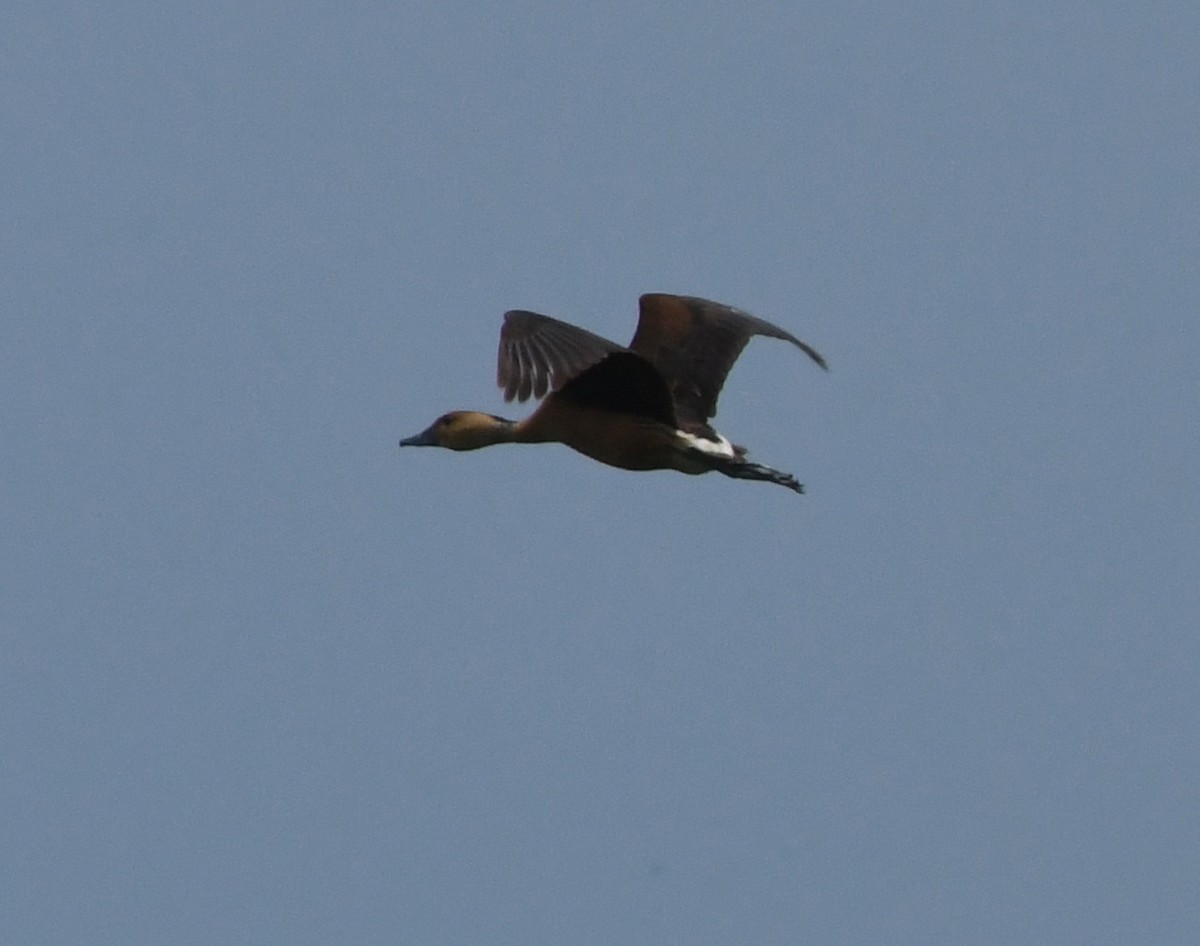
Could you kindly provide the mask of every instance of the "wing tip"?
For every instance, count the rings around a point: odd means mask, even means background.
[[[829,372],[829,366],[825,358],[817,351],[807,344],[801,343],[801,347],[818,366],[823,370]]]

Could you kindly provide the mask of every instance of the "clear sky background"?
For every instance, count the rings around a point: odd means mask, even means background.
[[[429,943],[433,944],[1184,943],[1200,942],[1200,382],[1200,8],[1194,3],[310,3],[11,3],[0,14],[1,577],[0,610],[0,941],[7,943]],[[506,413],[493,374],[501,312],[531,307],[627,342],[641,291],[707,295],[780,323],[826,354],[827,375],[785,344],[755,341],[729,377],[717,423],[725,434],[809,486],[804,497],[767,484],[610,470],[558,446],[400,452],[396,443],[451,407]]]

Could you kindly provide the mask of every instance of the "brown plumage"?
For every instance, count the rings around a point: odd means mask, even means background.
[[[824,369],[826,361],[811,347],[780,327],[732,307],[694,297],[650,294],[641,296],[638,327],[628,349],[560,320],[522,310],[506,312],[500,338],[497,379],[507,401],[546,398],[540,408],[520,423],[477,412],[453,412],[440,418],[423,433],[401,441],[401,446],[435,445],[463,451],[501,442],[561,442],[601,462],[626,470],[671,469],[694,474],[717,470],[731,477],[769,481],[803,492],[795,477],[745,460],[745,448],[733,446],[707,423],[716,413],[718,396],[730,369],[749,340],[757,334],[792,342]]]

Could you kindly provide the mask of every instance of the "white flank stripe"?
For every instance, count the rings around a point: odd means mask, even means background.
[[[707,454],[727,458],[732,458],[736,455],[733,446],[728,440],[719,434],[716,442],[681,431],[676,431],[677,435],[688,447]]]

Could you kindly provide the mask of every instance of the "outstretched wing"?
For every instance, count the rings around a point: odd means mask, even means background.
[[[603,411],[648,418],[674,429],[678,426],[672,395],[662,374],[642,357],[628,350],[623,350],[605,356],[602,360],[567,381],[558,391],[556,397],[582,407]]]
[[[623,347],[585,330],[553,318],[528,311],[514,310],[505,313],[499,344],[497,382],[504,390],[505,401],[526,401],[532,396],[540,399],[601,360],[610,353],[624,351]]]
[[[647,359],[663,374],[671,388],[680,422],[703,425],[715,415],[718,397],[727,376],[738,356],[752,337],[759,335],[785,340],[797,346],[823,368],[828,367],[821,355],[808,345],[780,327],[735,308],[701,298],[648,293],[639,299],[640,319],[630,349]]]

